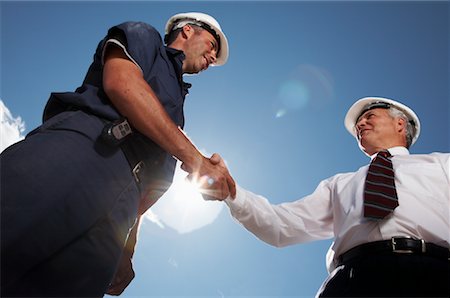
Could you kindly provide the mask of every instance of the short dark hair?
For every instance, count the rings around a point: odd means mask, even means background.
[[[182,28],[179,28],[172,31],[165,35],[164,40],[165,44],[168,45],[169,45],[175,41],[179,34],[183,29],[184,25]],[[201,27],[194,24],[187,24],[185,25],[189,25],[194,29],[195,33],[198,33],[206,29],[204,29]]]

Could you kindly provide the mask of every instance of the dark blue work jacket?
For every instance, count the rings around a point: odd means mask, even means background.
[[[111,42],[123,48],[128,57],[140,68],[146,81],[151,87],[168,114],[177,126],[184,127],[184,121],[183,106],[190,84],[184,83],[182,79],[182,65],[185,55],[180,51],[166,47],[163,43],[160,35],[155,28],[145,23],[139,22],[126,22],[109,29],[107,36],[99,43],[92,63],[81,86],[74,92],[52,93],[45,109],[43,117],[44,121],[68,109],[79,109],[107,120],[115,120],[121,117],[119,113],[111,103],[104,91],[102,83],[103,67],[103,57],[105,46]],[[162,194],[170,185],[173,179],[176,161],[173,157],[149,139],[136,132],[132,138],[134,143],[134,150],[150,169],[152,179],[158,181],[159,192]]]

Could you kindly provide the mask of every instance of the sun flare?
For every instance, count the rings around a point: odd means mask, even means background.
[[[174,178],[173,184],[166,193],[151,209],[151,214],[157,218],[162,224],[174,229],[181,234],[191,232],[212,223],[220,213],[223,207],[223,202],[209,201],[205,201],[199,191],[200,185],[196,182],[191,182],[186,179],[187,173],[183,171],[177,166]],[[148,217],[151,221],[155,221]]]

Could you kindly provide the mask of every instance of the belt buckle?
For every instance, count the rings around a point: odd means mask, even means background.
[[[410,249],[397,249],[396,245],[397,247],[396,239],[402,239],[397,237],[392,237],[391,240],[392,248],[392,252],[396,253],[400,253],[407,254],[414,253],[414,251]],[[425,250],[425,243],[422,239],[421,241],[422,247],[422,252],[426,251]]]
[[[144,166],[144,162],[142,161],[141,161],[137,163],[132,170],[132,173],[134,177],[136,182],[139,183],[140,183],[139,175],[138,177],[140,171],[142,170]]]

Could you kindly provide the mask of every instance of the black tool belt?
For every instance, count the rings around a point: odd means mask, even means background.
[[[403,237],[394,237],[389,240],[378,241],[366,243],[355,247],[349,250],[338,257],[338,264],[341,265],[357,258],[368,257],[375,254],[419,254],[431,256],[445,260],[450,260],[450,251],[448,248],[442,247],[432,243],[428,243],[423,240]]]

